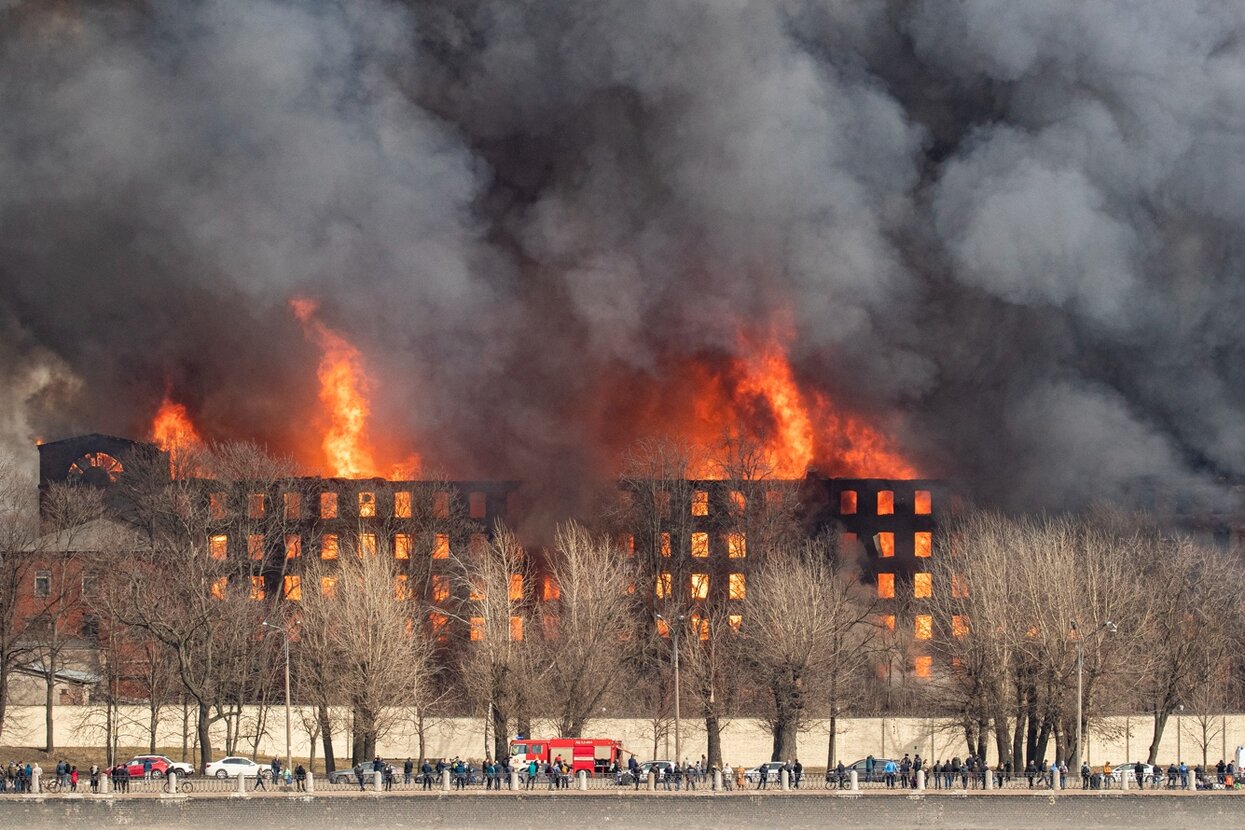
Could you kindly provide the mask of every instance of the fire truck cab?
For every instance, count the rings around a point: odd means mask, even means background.
[[[592,738],[516,739],[510,740],[509,748],[512,766],[518,766],[535,760],[543,766],[560,757],[570,765],[573,775],[583,770],[593,775],[605,773],[614,762],[621,764],[621,756],[625,751],[620,742],[612,739]]]

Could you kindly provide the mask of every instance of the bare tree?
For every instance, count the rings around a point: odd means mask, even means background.
[[[534,594],[533,581],[534,573],[528,555],[513,533],[503,525],[497,524],[491,541],[476,544],[454,556],[455,578],[459,593],[458,611],[453,615],[468,628],[469,633],[460,667],[460,678],[469,697],[489,712],[495,757],[506,757],[509,721],[528,712],[535,695],[534,671],[528,631]]]
[[[19,605],[23,588],[33,576],[34,561],[28,552],[38,536],[37,509],[35,483],[18,473],[11,461],[0,459],[0,734],[2,736],[8,710],[9,682],[12,672],[30,659],[31,644],[26,635],[28,616]]]
[[[335,663],[339,670],[328,679],[336,684],[336,693],[350,705],[360,745],[354,750],[358,760],[375,754],[376,745],[400,720],[401,704],[414,704],[426,698],[429,688],[427,680],[433,655],[430,641],[414,623],[417,607],[409,582],[383,540],[376,550],[359,548],[338,558],[335,567],[314,559],[303,574],[305,585],[301,594],[301,620],[298,631],[300,651],[317,655],[321,666]]]
[[[837,558],[831,540],[815,539],[791,549],[771,551],[765,562],[755,571],[747,603],[747,615],[743,631],[747,658],[759,683],[768,691],[768,718],[773,736],[773,761],[795,757],[797,731],[809,713],[811,701],[824,694],[825,682],[846,661],[858,660],[860,640],[871,630],[872,607],[854,564]]]
[[[542,709],[553,717],[559,736],[580,737],[602,702],[619,685],[636,639],[634,597],[627,589],[634,582],[631,563],[606,536],[595,536],[573,521],[556,528],[554,548],[546,553],[544,573],[540,575],[535,617],[538,633],[535,658],[539,666]]]

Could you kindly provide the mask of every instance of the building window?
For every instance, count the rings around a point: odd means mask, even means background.
[[[320,579],[320,586],[321,594],[328,598],[336,598],[336,592],[337,576],[322,576]]]
[[[877,576],[877,592],[878,598],[885,599],[895,598],[895,577],[894,573],[879,573]]]
[[[432,559],[448,559],[450,555],[450,538],[448,534],[438,533],[434,535],[434,543],[432,555]]]
[[[429,622],[432,634],[438,642],[445,642],[447,638],[446,629],[448,622],[448,617],[444,613],[434,611],[429,613]]]
[[[747,554],[747,547],[746,534],[742,532],[731,532],[727,534],[727,547],[728,557],[734,559],[746,558]]]
[[[409,534],[401,533],[397,533],[394,537],[394,553],[395,559],[409,559],[412,551],[412,538]]]
[[[698,490],[693,492],[692,497],[691,512],[693,516],[709,516],[709,495],[708,491]]]
[[[339,547],[337,534],[328,533],[323,535],[321,542],[321,559],[326,560],[333,560],[338,559]]]
[[[252,560],[258,561],[263,559],[265,554],[265,538],[263,534],[249,534],[247,537],[247,543],[248,557]]]
[[[413,591],[410,586],[409,579],[407,574],[396,574],[394,580],[394,591],[395,599],[400,602],[409,601],[413,598]]]
[[[34,587],[34,597],[46,598],[50,596],[52,579],[50,571],[37,571],[35,576]]]
[[[524,621],[522,617],[518,616],[511,616],[509,621],[510,635],[510,640],[516,642],[523,641],[524,637]]]
[[[846,550],[853,550],[858,543],[858,537],[856,533],[850,532],[845,532],[841,534],[842,547]]]
[[[484,617],[474,616],[469,618],[470,626],[470,640],[474,642],[485,640],[485,621]]]
[[[222,601],[226,599],[227,585],[227,577],[221,577],[212,581],[210,591],[213,598]]]
[[[696,558],[707,558],[709,555],[709,533],[696,532],[691,534],[691,555]]]
[[[487,500],[485,492],[471,492],[468,497],[469,513],[469,517],[473,519],[482,519],[486,518],[487,512]]]
[[[323,519],[335,519],[338,515],[338,495],[333,492],[323,492],[320,496],[320,517]]]
[[[931,492],[927,490],[916,490],[914,496],[914,513],[917,515],[930,515],[932,512],[932,501]]]
[[[285,518],[292,520],[300,518],[301,510],[301,494],[294,492],[287,492],[283,494],[284,514]]]
[[[213,559],[222,560],[226,560],[228,553],[228,536],[221,534],[217,534],[209,537],[209,547],[210,555]]]
[[[881,617],[881,621],[884,628],[889,632],[894,632],[896,628],[896,615],[892,614],[886,614]]]
[[[742,615],[736,614],[728,615],[728,625],[733,632],[738,633],[740,630],[742,623]]]
[[[260,601],[265,599],[266,594],[265,582],[263,576],[251,576],[251,585],[250,598],[254,601]]]
[[[916,615],[914,622],[914,635],[917,640],[930,640],[932,637],[932,615]]]
[[[671,595],[672,579],[670,572],[660,572],[656,579],[656,598],[667,598]]]
[[[840,514],[845,515],[851,515],[857,513],[857,492],[853,490],[843,490],[840,494]]]
[[[449,577],[441,574],[433,574],[431,580],[431,595],[433,603],[444,603],[449,599],[450,593]]]
[[[398,491],[394,493],[394,518],[412,518],[412,494],[408,491]]]
[[[92,572],[82,573],[81,584],[82,596],[87,597],[93,597],[97,596],[99,587],[99,578],[98,574]]]
[[[81,637],[88,640],[96,639],[99,635],[99,622],[97,618],[91,615],[84,615],[81,621],[79,629]]]
[[[932,671],[932,657],[928,656],[916,656],[914,660],[914,666],[915,674],[918,678],[927,679],[931,677]]]
[[[874,538],[879,554],[883,558],[889,558],[895,556],[894,537],[894,532],[884,532],[876,534]]]
[[[894,515],[894,491],[890,490],[883,490],[878,492],[877,497],[877,515]]]
[[[669,625],[665,619],[658,619],[656,622],[656,630],[660,637],[667,638],[670,636]]]
[[[660,541],[661,557],[670,557],[672,552],[671,539],[670,533],[664,531],[660,536]]]
[[[211,519],[216,520],[221,520],[225,518],[227,514],[226,503],[226,496],[222,493],[213,493],[209,495],[209,514]]]
[[[627,534],[624,540],[624,546],[627,558],[635,558],[635,536],[632,534]]]
[[[931,574],[927,572],[919,572],[914,574],[913,589],[914,598],[929,598],[932,594],[932,581]]]
[[[358,492],[357,497],[358,515],[362,518],[376,517],[376,500],[375,493],[371,492]]]
[[[292,559],[301,557],[301,536],[297,534],[285,534],[285,555],[287,559]]]
[[[932,552],[932,532],[916,532],[914,535],[914,553],[916,557],[930,557]]]
[[[248,518],[260,518],[264,516],[265,510],[265,496],[261,493],[253,493],[248,495]]]
[[[358,536],[357,555],[361,558],[370,558],[376,556],[378,550],[377,537],[376,533],[363,533]]]
[[[488,543],[486,535],[482,533],[472,533],[469,539],[469,552],[474,557],[481,557],[487,549]]]
[[[523,601],[524,595],[524,580],[522,574],[511,574],[509,580],[509,590],[508,595],[510,601],[515,602]]]
[[[298,575],[287,575],[283,577],[283,595],[286,600],[293,601],[301,601],[301,577]]]
[[[746,576],[742,573],[731,573],[729,576],[729,591],[728,595],[730,600],[744,600],[746,597]]]
[[[702,600],[707,599],[709,587],[709,575],[706,573],[692,573],[690,576],[690,588],[691,598],[695,600]]]
[[[969,594],[968,585],[966,580],[961,574],[952,574],[951,579],[951,594],[953,598],[958,599],[968,598]]]
[[[450,514],[450,493],[447,491],[439,491],[434,494],[433,507],[433,514],[435,518],[448,518]]]
[[[698,614],[692,614],[689,621],[693,631],[696,632],[698,639],[702,641],[707,641],[709,637],[709,621]]]
[[[555,577],[551,574],[544,574],[542,581],[542,599],[547,602],[556,601],[560,599],[560,587]]]
[[[953,615],[951,619],[952,631],[953,636],[957,638],[962,638],[967,636],[969,629],[967,616],[961,615]]]
[[[740,491],[734,490],[730,492],[729,501],[732,513],[738,516],[744,515],[746,512],[747,501],[745,495]]]

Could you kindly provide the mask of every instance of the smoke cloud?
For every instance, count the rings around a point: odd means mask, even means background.
[[[574,483],[616,472],[619,452],[643,433],[668,430],[688,414],[687,361],[724,359],[739,348],[741,327],[790,324],[790,356],[800,381],[878,425],[919,469],[1002,506],[1063,507],[1088,497],[1131,500],[1156,478],[1194,489],[1245,475],[1245,280],[1245,8],[1238,3],[1096,2],[825,3],[639,0],[583,4],[471,0],[56,2],[0,0],[0,374],[10,395],[0,407],[0,446],[29,455],[31,442],[92,430],[142,437],[166,389],[187,405],[208,438],[247,438],[305,456],[318,357],[286,307],[291,295],[319,297],[323,314],[372,360],[378,441],[396,453],[410,447],[452,475]]]

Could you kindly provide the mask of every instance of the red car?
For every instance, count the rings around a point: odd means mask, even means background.
[[[174,761],[166,756],[160,755],[142,755],[136,756],[125,763],[106,769],[105,774],[111,776],[115,770],[125,768],[131,778],[143,779],[145,772],[145,763],[149,758],[151,762],[151,778],[162,778],[171,770],[177,773],[180,778],[193,774],[193,767],[189,764]]]

